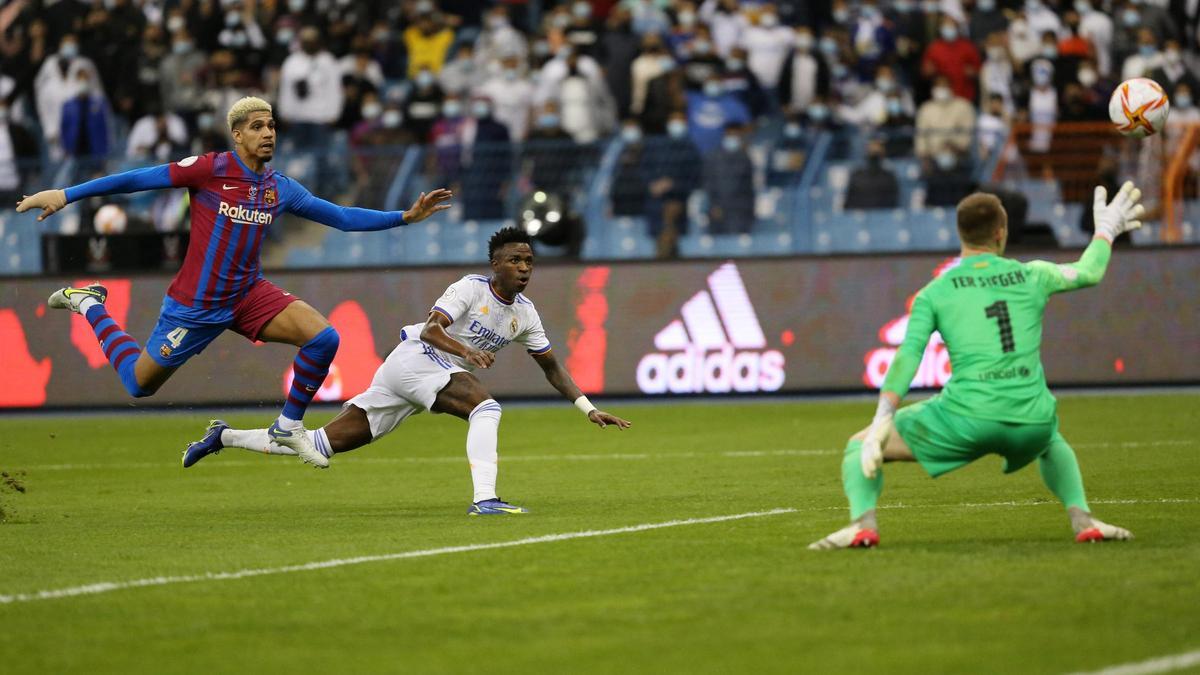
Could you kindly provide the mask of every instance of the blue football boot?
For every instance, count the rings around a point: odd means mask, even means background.
[[[494,499],[482,500],[471,505],[468,511],[468,516],[521,514],[528,513],[528,510],[523,507],[510,504],[497,497]]]
[[[212,420],[209,425],[203,438],[189,444],[183,454],[182,461],[183,468],[189,468],[210,454],[217,454],[224,447],[221,441],[221,432],[228,428],[228,424],[220,420]]]

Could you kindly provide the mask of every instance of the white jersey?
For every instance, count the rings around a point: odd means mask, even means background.
[[[492,290],[488,277],[471,274],[450,285],[430,310],[447,316],[451,323],[446,329],[449,336],[477,349],[494,353],[514,342],[522,343],[530,354],[547,353],[551,347],[533,303],[520,293],[512,303],[504,300]],[[432,352],[464,370],[473,371],[476,367],[461,358],[426,345]],[[425,323],[404,326],[401,332],[401,341],[418,340]]]

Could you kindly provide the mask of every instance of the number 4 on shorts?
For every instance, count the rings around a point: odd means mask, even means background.
[[[188,333],[188,328],[178,327],[166,335],[166,340],[169,342],[173,349],[178,349]]]

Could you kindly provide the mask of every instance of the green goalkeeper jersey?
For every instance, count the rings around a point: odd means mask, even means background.
[[[1023,423],[1044,423],[1056,417],[1056,402],[1046,384],[1040,357],[1044,309],[1050,294],[1092,286],[1102,280],[1112,252],[1109,243],[1099,238],[1090,244],[1078,262],[1064,265],[1041,261],[1024,263],[993,254],[971,255],[924,287],[914,300],[906,335],[886,376],[882,391],[891,391],[904,398],[915,375],[932,332],[939,331],[949,353],[953,373],[942,394],[943,404],[954,413],[983,419]]]

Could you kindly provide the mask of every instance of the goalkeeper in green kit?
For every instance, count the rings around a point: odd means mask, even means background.
[[[993,453],[1002,456],[1004,473],[1012,473],[1036,461],[1045,484],[1066,507],[1077,542],[1132,539],[1130,531],[1094,519],[1089,510],[1075,453],[1058,430],[1056,402],[1047,387],[1040,358],[1044,309],[1051,294],[1094,286],[1103,279],[1111,254],[1111,242],[1121,233],[1141,226],[1140,191],[1127,181],[1110,203],[1103,187],[1096,187],[1094,201],[1095,237],[1078,262],[1063,265],[1040,261],[1024,263],[1003,257],[1007,238],[1007,215],[997,197],[979,192],[963,199],[956,209],[962,256],[958,265],[923,287],[914,300],[905,338],[886,376],[874,422],[848,442],[842,464],[843,486],[850,503],[851,524],[808,546],[815,550],[875,546],[879,541],[875,509],[883,485],[882,464],[889,461],[916,461],[934,478]],[[940,395],[896,411],[917,371],[930,336],[940,330],[951,360],[952,376]]]

